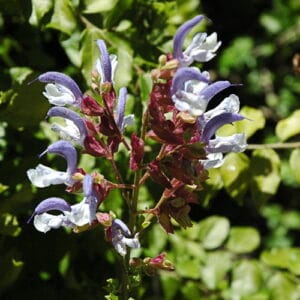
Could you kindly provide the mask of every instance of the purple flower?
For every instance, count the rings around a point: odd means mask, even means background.
[[[119,91],[118,104],[117,103],[116,115],[115,117],[116,123],[121,133],[122,132],[123,132],[126,126],[129,125],[133,125],[134,121],[134,116],[135,115],[131,114],[127,116],[124,116],[125,112],[125,108],[127,100],[127,91],[126,87],[122,87]]]
[[[83,98],[83,95],[80,89],[74,80],[68,76],[62,73],[58,72],[47,72],[40,75],[37,79],[41,82],[48,83],[45,88],[45,92],[42,93],[48,100],[52,104],[57,106],[61,106],[68,105],[79,107]]]
[[[193,39],[191,44],[187,47],[185,51],[182,50],[184,41],[186,36],[190,31],[190,30],[204,19],[204,16],[199,15],[181,25],[178,29],[174,37],[173,46],[173,57],[179,61],[181,67],[188,66],[195,61],[200,62],[205,62],[211,60],[215,55],[215,53],[220,46],[222,42],[218,42],[216,33],[214,33],[209,36],[205,33],[200,33],[196,35]]]
[[[62,107],[53,107],[47,112],[47,117],[61,117],[65,119],[67,126],[64,127],[58,124],[54,123],[51,127],[52,130],[58,132],[59,136],[64,140],[66,140],[77,143],[83,146],[84,138],[88,135],[88,131],[85,122],[80,115],[69,109]]]
[[[105,42],[100,39],[96,41],[99,48],[101,54],[101,58],[97,60],[96,64],[96,68],[100,75],[101,79],[101,83],[110,82],[108,83],[113,83],[114,73],[117,66],[117,56],[115,55],[109,55],[109,54],[107,50]]]
[[[132,236],[131,232],[125,223],[119,219],[115,219],[112,221],[111,232],[111,237],[112,243],[115,249],[121,256],[125,256],[127,252],[127,246],[131,248],[140,248],[140,243],[138,237],[138,233],[137,235],[136,233],[134,237],[130,237]]]
[[[229,81],[218,81],[214,83],[209,83],[210,77],[208,72],[200,72],[198,68],[182,67],[176,73],[173,80],[171,88],[172,101],[173,101],[176,108],[180,111],[187,112],[194,117],[201,116],[206,110],[210,100],[218,93],[232,85]]]
[[[28,221],[28,224],[34,217],[34,225],[37,230],[45,233],[52,229],[56,229],[62,227],[66,227],[73,228],[77,226],[79,227],[83,226],[87,224],[91,224],[96,218],[96,213],[98,206],[98,200],[96,196],[95,192],[93,188],[93,180],[92,176],[86,174],[83,180],[83,190],[84,196],[83,200],[79,203],[70,206],[64,199],[54,197],[43,200],[35,209],[34,212]],[[54,210],[62,212],[58,215],[48,214],[48,212]]]
[[[52,153],[57,154],[65,158],[67,162],[67,169],[65,172],[53,170],[53,169],[41,164],[40,164],[34,169],[30,169],[27,171],[27,175],[30,180],[32,184],[38,187],[46,187],[52,185],[60,184],[64,184],[71,187],[74,183],[74,179],[73,181],[72,176],[76,171],[77,165],[77,153],[73,145],[66,141],[58,141],[48,147],[40,156],[44,155],[46,153]]]

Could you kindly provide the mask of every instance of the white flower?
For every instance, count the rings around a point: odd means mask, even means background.
[[[189,65],[193,63],[194,61],[201,62],[206,62],[212,59],[216,55],[215,53],[218,49],[222,43],[217,41],[217,36],[216,32],[215,32],[210,35],[208,37],[206,33],[199,33],[194,36],[192,42],[186,49],[183,53],[184,59],[184,65]]]
[[[71,90],[64,86],[60,84],[56,83],[48,83],[45,87],[45,92],[43,92],[43,95],[48,99],[49,103],[59,106],[69,105],[73,105],[77,102],[76,101],[75,97]]]
[[[73,181],[71,178],[69,173],[55,170],[46,166],[42,164],[40,164],[34,169],[30,169],[27,171],[27,175],[32,184],[39,188],[50,186],[50,185],[65,184],[68,186],[72,185]]]
[[[66,119],[65,118],[65,122],[66,126],[61,126],[61,125],[57,123],[53,123],[51,126],[51,129],[55,132],[57,132],[60,138],[74,143],[79,143],[77,144],[83,145],[83,139],[86,137],[80,135],[80,132],[78,128],[74,123],[73,121]]]
[[[200,160],[200,161],[206,170],[210,169],[211,168],[217,168],[221,166],[224,162],[223,154],[221,153],[211,153],[207,154],[207,159],[203,160]]]
[[[46,233],[47,232],[52,229],[56,229],[62,226],[65,226],[72,227],[71,224],[67,225],[68,223],[67,218],[64,214],[54,215],[46,213],[42,213],[44,214],[39,214],[35,215],[33,223],[35,227],[38,231]]]

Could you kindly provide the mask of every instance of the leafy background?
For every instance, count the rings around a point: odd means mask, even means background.
[[[26,176],[26,170],[38,164],[37,155],[43,151],[54,137],[43,120],[49,105],[42,95],[43,86],[36,82],[28,85],[37,75],[50,70],[64,72],[74,78],[85,91],[89,89],[89,76],[98,53],[95,42],[98,37],[107,41],[110,51],[117,54],[120,62],[116,80],[118,86],[127,85],[131,95],[128,109],[138,115],[146,102],[151,84],[149,72],[156,65],[158,56],[171,50],[171,40],[177,28],[186,20],[197,14],[206,14],[213,22],[200,25],[197,30],[216,31],[223,44],[216,58],[204,66],[216,78],[244,84],[231,90],[239,95],[243,107],[242,113],[248,118],[236,125],[222,128],[219,133],[246,132],[249,144],[276,144],[280,148],[257,146],[241,154],[229,154],[222,168],[212,171],[203,191],[199,193],[199,205],[192,207],[193,228],[184,231],[179,229],[174,235],[166,235],[157,224],[144,235],[141,256],[155,256],[164,250],[175,264],[176,272],[164,272],[140,282],[136,277],[135,299],[300,299],[300,241],[299,237],[300,221],[300,155],[299,144],[300,124],[299,83],[300,63],[295,56],[300,50],[300,2],[296,0],[213,1],[203,0],[153,1],[143,0],[10,0],[0,0],[0,219],[0,299],[91,299],[117,299],[103,287],[114,287],[111,279],[118,273],[117,258],[104,240],[103,231],[97,230],[76,235],[63,230],[57,230],[43,235],[25,223],[38,202],[51,195],[66,197],[61,187],[52,187],[45,190],[33,189]],[[109,177],[111,172],[105,161],[97,161],[83,154],[80,164],[87,170],[98,168]],[[157,190],[150,181],[141,191],[140,206],[151,205],[157,200]],[[103,210],[113,209],[117,214],[122,214],[122,199],[116,191],[108,199]],[[42,161],[63,169],[63,163],[59,158],[47,157]],[[122,172],[126,172],[127,164],[121,151],[119,164]],[[281,148],[285,143],[295,143],[293,148]],[[224,94],[213,100],[218,102]]]

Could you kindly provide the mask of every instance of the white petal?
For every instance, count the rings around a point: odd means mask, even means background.
[[[234,134],[234,135],[223,137],[216,136],[216,138],[209,141],[208,151],[211,152],[221,152],[225,153],[230,152],[241,152],[245,151],[247,147],[246,136],[245,134]]]
[[[222,153],[210,153],[207,155],[207,159],[203,160],[200,160],[200,161],[203,165],[205,169],[216,168],[220,167],[224,162],[223,155]]]
[[[61,125],[56,123],[52,124],[51,129],[59,134],[60,138],[68,141],[77,143],[81,145],[82,145],[83,141],[81,140],[80,133],[78,128],[74,123],[73,121],[66,119],[65,120],[66,126],[61,126]]]
[[[59,84],[56,84],[50,83],[45,86],[45,92],[43,92],[43,94],[48,100],[51,104],[59,106],[63,106],[67,104],[71,105],[75,103],[76,102],[75,97],[72,92],[72,91],[65,87]]]
[[[74,224],[78,226],[82,226],[90,223],[91,216],[90,215],[90,207],[88,203],[85,203],[85,199],[79,203],[71,206],[71,212],[66,212],[66,214],[69,220]],[[95,219],[95,216],[94,218],[91,219]]]
[[[133,248],[140,248],[140,243],[138,238],[138,234],[137,234],[133,237],[135,238],[128,238],[124,237],[123,240],[123,241],[128,247]]]
[[[37,215],[34,217],[34,221],[33,223],[35,227],[38,231],[46,233],[47,232],[53,228],[54,229],[56,229],[60,227],[64,224],[65,218],[66,217],[62,214],[58,215],[53,215],[46,213],[42,213],[44,214]]]
[[[51,185],[62,184],[70,185],[70,180],[71,182],[70,176],[67,172],[63,172],[54,170],[53,169],[41,164],[40,164],[34,169],[30,169],[27,171],[27,175],[29,179],[32,183],[34,185],[37,187],[46,187]]]
[[[220,114],[225,113],[238,113],[240,108],[240,104],[238,96],[234,94],[231,94],[231,95],[223,100],[218,106],[213,109],[210,110],[205,113],[205,116],[207,120],[212,118]]]
[[[135,121],[134,115],[132,114],[125,116],[122,123],[121,129],[122,133],[127,126],[131,126],[134,125]]]

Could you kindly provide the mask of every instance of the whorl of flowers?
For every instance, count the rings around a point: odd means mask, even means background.
[[[127,96],[126,86],[115,91],[114,76],[117,65],[117,57],[108,53],[107,46],[103,40],[95,41],[101,54],[95,65],[92,80],[92,89],[100,96],[101,102],[91,95],[83,94],[77,84],[67,75],[57,72],[47,72],[39,76],[36,80],[46,84],[44,95],[53,106],[47,113],[47,118],[57,117],[65,120],[66,126],[55,123],[51,127],[61,139],[49,146],[42,154],[51,153],[61,156],[66,160],[67,166],[66,171],[58,171],[41,164],[26,173],[32,184],[40,188],[60,184],[65,185],[69,193],[82,193],[82,199],[79,203],[70,204],[62,198],[51,197],[42,201],[35,209],[30,219],[37,230],[44,232],[61,227],[72,228],[74,232],[79,232],[102,224],[106,238],[121,256],[125,256],[128,248],[140,248],[139,233],[155,216],[167,233],[173,233],[172,219],[185,228],[192,225],[189,215],[191,203],[198,203],[198,191],[202,189],[202,182],[207,179],[207,169],[220,166],[223,162],[223,153],[244,151],[246,147],[245,134],[237,134],[226,137],[217,136],[216,132],[221,126],[242,120],[243,116],[239,114],[239,98],[234,94],[230,94],[214,108],[208,108],[211,100],[220,92],[233,85],[227,80],[212,82],[208,72],[190,65],[195,62],[205,63],[213,58],[221,44],[214,33],[208,36],[204,33],[197,34],[187,48],[183,49],[185,38],[191,29],[206,18],[202,16],[197,16],[180,26],[174,37],[173,53],[160,56],[160,66],[152,72],[153,86],[143,118],[141,133],[132,133],[129,143],[125,133],[126,127],[134,124],[134,115],[125,115]],[[101,212],[101,203],[106,200],[110,191],[115,188],[128,189],[130,193],[124,193],[130,214],[134,216],[138,213],[145,216],[143,226],[137,225],[135,216],[131,218],[128,226],[113,214]],[[111,182],[96,170],[90,174],[77,167],[79,152],[110,161],[116,174],[116,182]],[[137,212],[138,188],[150,178],[163,187],[162,195],[153,208]],[[128,166],[131,172],[139,172],[140,178],[132,184],[123,182],[114,157],[121,143],[129,153]],[[164,253],[154,258],[132,262],[147,268],[149,273],[156,268],[174,268],[166,262]],[[145,145],[150,138],[161,144],[161,149],[154,159],[147,161],[145,154]],[[56,210],[60,214],[51,214]]]

